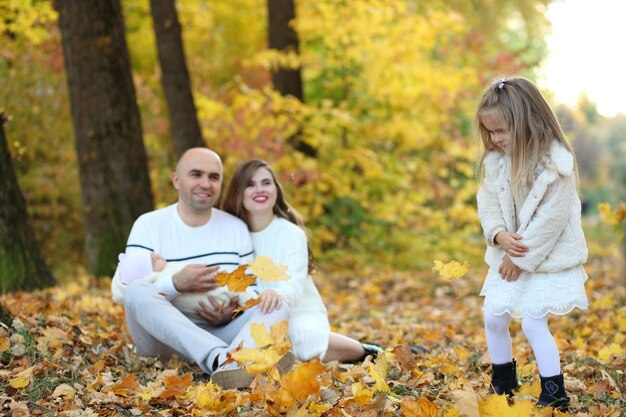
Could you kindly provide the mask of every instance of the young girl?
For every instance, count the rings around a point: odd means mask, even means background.
[[[511,317],[521,318],[523,331],[533,350],[540,373],[541,389],[538,405],[566,408],[569,402],[565,391],[557,345],[548,328],[548,314],[567,314],[576,307],[583,309],[588,307],[584,286],[587,276],[582,266],[587,258],[587,250],[581,224],[581,204],[576,190],[577,172],[573,153],[554,114],[535,85],[524,77],[503,78],[488,86],[481,97],[476,116],[476,121],[484,149],[478,165],[481,184],[477,197],[479,218],[488,244],[485,259],[490,268],[480,295],[485,297],[483,305],[487,346],[492,362],[492,380],[490,392],[511,394],[517,385],[515,361],[512,357],[512,344],[508,326]]]
[[[223,209],[245,221],[251,232],[255,256],[269,256],[275,263],[288,266],[289,280],[261,284],[267,289],[272,289],[280,296],[276,299],[264,300],[258,305],[264,313],[284,302],[289,306],[289,334],[295,356],[302,361],[317,357],[325,362],[335,360],[346,362],[363,360],[367,354],[375,355],[382,349],[377,345],[362,343],[342,335],[330,332],[330,328],[326,309],[318,291],[310,275],[313,263],[307,237],[304,231],[301,217],[285,200],[283,189],[269,165],[262,160],[251,160],[240,165],[236,171],[227,191]]]

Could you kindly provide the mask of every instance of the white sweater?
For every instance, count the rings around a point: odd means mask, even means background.
[[[209,221],[204,225],[192,227],[184,223],[177,211],[177,203],[164,208],[147,213],[141,216],[135,221],[127,242],[126,252],[139,251],[146,251],[158,253],[165,258],[167,262],[181,262],[211,265],[219,265],[221,270],[229,272],[253,259],[251,238],[245,223],[236,217],[217,209],[213,208]],[[176,291],[170,275],[166,278],[158,280],[155,284],[168,300],[172,301],[181,294]],[[123,287],[119,280],[119,271],[115,272],[111,285],[113,300],[118,303],[124,304]]]
[[[292,278],[286,281],[266,282],[259,280],[259,293],[267,288],[271,288],[281,295],[289,306],[289,333],[297,359],[306,360],[316,356],[322,357],[327,349],[330,330],[326,309],[319,293],[311,277],[308,273],[308,251],[306,234],[300,227],[283,218],[274,217],[273,221],[262,231],[251,233],[255,256],[269,256],[276,264],[288,266],[287,274]]]
[[[490,152],[485,158],[486,177],[477,194],[478,212],[488,246],[486,251],[485,260],[490,267],[499,267],[505,252],[493,241],[496,234],[501,231],[516,232],[524,238],[520,241],[530,248],[524,257],[511,257],[511,261],[524,271],[554,273],[582,264],[586,261],[588,253],[581,225],[581,203],[576,190],[573,155],[555,140],[535,173],[535,179],[523,204],[515,205],[510,183],[510,173],[508,156],[500,152]]]

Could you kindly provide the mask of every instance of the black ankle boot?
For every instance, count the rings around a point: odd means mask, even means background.
[[[496,394],[500,395],[505,394],[509,396],[513,396],[513,390],[517,390],[518,386],[516,372],[516,362],[514,358],[511,362],[503,364],[492,364],[492,378],[491,385],[489,389],[489,394]]]
[[[563,372],[557,375],[549,377],[544,377],[540,376],[541,384],[541,392],[537,404],[539,406],[549,406],[561,410],[567,410],[570,401],[565,391]]]

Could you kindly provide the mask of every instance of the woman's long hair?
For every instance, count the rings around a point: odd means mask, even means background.
[[[484,178],[484,158],[489,151],[501,151],[492,141],[488,131],[482,122],[482,117],[491,114],[501,118],[511,135],[510,152],[512,189],[517,194],[523,187],[532,185],[535,171],[545,154],[549,152],[552,141],[556,140],[560,143],[574,155],[573,151],[565,138],[561,127],[555,115],[538,89],[531,81],[522,77],[500,78],[492,83],[483,91],[475,117],[475,122],[484,147],[478,166],[478,175],[482,182]],[[576,162],[574,168],[576,173]]]
[[[262,160],[254,159],[242,163],[236,170],[229,184],[222,207],[223,210],[241,219],[249,226],[249,214],[243,205],[244,192],[256,172],[260,168],[264,168],[269,172],[276,187],[277,191],[277,196],[273,211],[276,216],[283,218],[293,223],[301,228],[307,233],[304,222],[301,216],[285,199],[283,188],[269,164]],[[309,240],[307,235],[308,263],[309,274],[315,270],[315,263]]]

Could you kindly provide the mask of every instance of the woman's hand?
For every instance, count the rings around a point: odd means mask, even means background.
[[[509,257],[506,254],[503,258],[503,262],[500,266],[498,271],[503,279],[510,282],[516,281],[519,277],[521,270],[518,266],[513,263]]]
[[[275,291],[270,289],[266,289],[259,296],[261,300],[259,304],[259,307],[262,313],[265,314],[269,313],[281,307],[283,301],[281,296]]]
[[[503,231],[496,234],[494,241],[501,246],[507,255],[514,257],[522,257],[528,251],[528,247],[520,242],[519,242],[523,237],[519,234],[506,231]]]
[[[208,296],[207,299],[207,303],[200,301],[195,311],[199,316],[205,320],[212,326],[219,326],[232,321],[234,314],[234,310],[239,307],[238,297],[233,297],[229,304],[220,304],[215,298]]]

